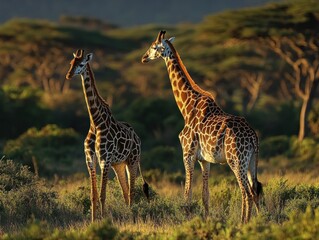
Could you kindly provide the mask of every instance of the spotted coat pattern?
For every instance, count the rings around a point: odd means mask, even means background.
[[[210,93],[200,88],[193,80],[188,73],[178,53],[172,44],[173,38],[168,40],[164,38],[165,31],[161,31],[151,46],[141,59],[143,63],[159,58],[163,58],[165,62],[176,102],[185,122],[184,127],[179,136],[183,152],[183,159],[186,173],[185,190],[185,198],[188,203],[191,201],[192,193],[192,182],[195,162],[199,161],[202,171],[203,182],[202,197],[203,203],[205,210],[205,218],[209,213],[209,192],[208,183],[210,163],[228,163],[234,174],[237,180],[242,193],[242,212],[241,219],[244,224],[250,219],[252,203],[254,202],[258,211],[258,193],[257,168],[258,144],[258,139],[254,130],[250,127],[245,118],[228,114],[223,111],[216,103]]]
[[[77,50],[70,64],[70,68],[66,76],[69,79],[76,75],[81,75],[82,81],[83,91],[90,119],[90,127],[86,138],[84,142],[84,149],[88,170],[90,174],[91,184],[92,221],[98,217],[96,212],[98,196],[97,192],[96,175],[96,161],[98,161],[101,171],[100,201],[101,209],[101,216],[103,215],[105,206],[106,191],[107,175],[111,166],[116,174],[124,195],[125,202],[130,205],[132,201],[134,192],[134,185],[140,162],[141,147],[141,143],[139,138],[133,129],[128,123],[117,121],[112,114],[109,106],[105,100],[99,94],[96,86],[94,76],[89,63],[94,55],[91,53],[84,57],[83,50]],[[125,173],[127,171],[128,180]]]

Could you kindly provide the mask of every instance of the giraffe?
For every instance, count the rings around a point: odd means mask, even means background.
[[[262,190],[262,185],[257,179],[258,152],[259,150],[258,138],[255,132],[243,117],[235,116],[224,112],[216,103],[211,93],[208,92],[199,87],[190,76],[179,55],[172,43],[175,38],[164,39],[166,31],[160,31],[156,39],[140,60],[144,63],[163,57],[166,65],[174,97],[178,107],[184,119],[184,127],[180,133],[179,138],[183,152],[183,161],[186,175],[185,180],[184,198],[189,205],[192,197],[192,182],[195,162],[198,161],[201,167],[203,184],[202,189],[202,199],[204,207],[204,219],[209,215],[209,192],[208,183],[210,163],[218,163],[222,164],[227,163],[233,172],[241,190],[242,199],[241,222],[245,223],[249,221],[251,214],[251,209],[254,202],[258,213],[259,207],[259,197]]]
[[[103,216],[105,205],[107,177],[110,167],[114,170],[122,190],[126,204],[131,205],[134,194],[134,186],[137,173],[138,168],[144,181],[143,190],[148,198],[148,186],[141,173],[140,163],[141,143],[140,139],[133,129],[128,123],[117,121],[112,114],[109,106],[105,100],[101,97],[97,89],[93,72],[91,68],[90,63],[93,57],[92,52],[83,57],[84,50],[79,49],[73,54],[74,58],[70,62],[70,68],[66,75],[66,79],[70,79],[76,75],[81,75],[83,91],[90,121],[90,125],[88,133],[84,142],[84,149],[87,167],[90,175],[91,185],[91,220],[94,221],[97,217],[96,209],[97,209],[98,198],[96,174],[96,160],[99,163],[101,171],[100,196],[101,216]],[[128,173],[126,178],[125,170]]]

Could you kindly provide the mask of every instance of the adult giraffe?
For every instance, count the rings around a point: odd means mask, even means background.
[[[70,68],[65,78],[70,79],[76,75],[81,75],[82,81],[83,91],[90,119],[90,128],[84,143],[84,150],[91,181],[91,218],[93,222],[96,218],[97,201],[98,197],[96,178],[96,159],[97,159],[101,169],[100,203],[101,205],[101,216],[103,215],[105,204],[107,176],[111,166],[117,176],[122,189],[125,201],[129,206],[133,202],[134,186],[138,168],[142,177],[140,166],[141,143],[139,138],[133,129],[128,123],[117,121],[113,116],[107,103],[100,95],[96,86],[94,76],[89,63],[94,55],[90,53],[83,57],[83,50],[79,49],[73,54],[74,58],[70,62]],[[144,182],[143,189],[144,193],[148,198],[148,186],[143,177]],[[125,169],[127,172],[129,184],[125,174]]]
[[[255,132],[248,124],[246,120],[242,117],[235,116],[225,113],[215,102],[212,95],[208,92],[200,88],[193,80],[187,71],[179,55],[172,44],[174,38],[164,39],[165,31],[160,31],[156,39],[147,51],[143,56],[141,62],[145,63],[160,57],[164,59],[167,69],[176,103],[184,119],[185,123],[184,127],[179,136],[183,152],[183,159],[186,173],[185,190],[184,196],[188,204],[191,200],[192,194],[192,182],[195,162],[198,160],[201,166],[203,181],[202,198],[205,211],[205,218],[209,213],[209,192],[208,183],[210,163],[223,163],[227,162],[235,175],[242,193],[242,205],[241,220],[244,224],[249,221],[253,202],[255,203],[258,212],[259,206],[259,196],[262,190],[262,185],[257,179],[258,151],[259,151],[258,138]]]

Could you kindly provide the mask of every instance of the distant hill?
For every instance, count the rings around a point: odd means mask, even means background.
[[[107,22],[114,23],[121,26],[131,26],[150,23],[173,24],[185,22],[189,22],[193,23],[201,21],[204,16],[225,10],[264,5],[272,0],[225,0],[221,1],[205,0],[198,1],[190,0],[163,0],[159,1],[139,0],[130,1],[126,0],[91,0],[93,1],[80,0],[0,0],[0,22],[4,22],[12,18],[18,17],[23,18],[38,18],[56,21],[62,16],[79,16],[96,18]]]

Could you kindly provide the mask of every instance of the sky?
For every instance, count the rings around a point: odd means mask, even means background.
[[[204,16],[214,14],[225,10],[238,9],[248,7],[260,6],[270,2],[280,2],[277,0],[234,0],[163,0],[159,1],[141,0],[89,0],[91,1],[83,0],[0,0],[0,23],[2,23],[16,17],[23,18],[35,18],[46,19],[56,21],[62,16],[80,16],[98,19],[121,26],[126,27],[152,23],[161,24],[194,23],[200,22]]]

